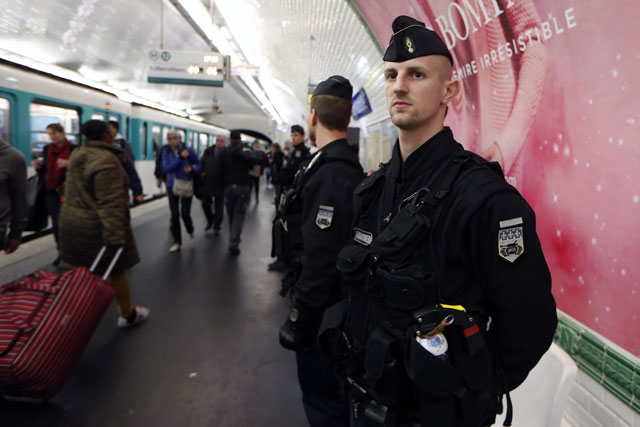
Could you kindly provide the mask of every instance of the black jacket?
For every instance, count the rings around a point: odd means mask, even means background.
[[[336,257],[348,240],[353,219],[353,191],[364,176],[357,154],[349,147],[346,139],[340,139],[330,143],[320,150],[319,164],[302,189],[301,194],[302,209],[301,228],[303,244],[301,259],[302,268],[300,277],[293,289],[294,300],[314,309],[323,309],[339,299],[341,295],[338,273],[336,269]]]
[[[287,163],[278,174],[278,178],[277,183],[285,187],[291,186],[296,173],[300,168],[304,161],[308,159],[310,155],[309,148],[306,147],[304,143],[301,143],[295,146],[287,159]]]
[[[262,164],[263,160],[262,153],[253,150],[245,144],[238,142],[234,142],[225,149],[222,154],[221,171],[223,179],[223,186],[226,188],[233,185],[238,186],[251,186],[252,182],[251,177],[248,172],[255,164]]]
[[[204,174],[203,181],[204,181],[203,192],[203,196],[213,196],[223,191],[223,187],[221,169],[221,165],[224,149],[220,150],[216,156],[216,146],[211,146],[205,150],[201,158],[202,170]]]
[[[391,161],[379,171],[364,180],[355,192],[357,220],[349,244],[340,254],[338,264],[340,271],[347,272],[353,279],[348,288],[351,296],[347,332],[354,347],[362,349],[364,361],[371,350],[365,344],[375,329],[388,322],[404,333],[414,310],[434,304],[461,305],[483,317],[479,331],[484,336],[486,322],[491,318],[490,329],[486,336],[489,352],[505,375],[510,390],[519,385],[551,344],[557,321],[555,301],[551,293],[551,278],[536,231],[535,213],[516,189],[507,184],[502,175],[481,158],[465,150],[455,141],[449,128],[445,128],[417,149],[403,163],[398,142],[394,147]],[[424,199],[423,209],[413,217],[421,226],[406,227],[393,219],[401,214],[401,207]],[[462,425],[459,417],[445,410],[446,425]],[[460,403],[477,397],[480,389],[466,384],[470,389]],[[487,366],[481,374],[490,378],[502,375]],[[384,232],[388,233],[395,230],[390,240],[375,239]],[[464,379],[467,373],[472,377],[479,372],[464,372],[463,366],[456,366]],[[480,406],[493,404],[485,400]]]

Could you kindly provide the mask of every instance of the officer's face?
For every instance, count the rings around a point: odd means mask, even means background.
[[[295,146],[298,145],[304,141],[304,135],[298,132],[292,132],[291,135],[292,144]]]
[[[415,58],[399,63],[389,62],[385,63],[385,92],[392,122],[399,128],[405,130],[412,130],[429,124],[439,119],[440,115],[444,118],[444,110],[449,99],[447,90],[449,82],[446,75],[446,67],[451,65],[446,57],[438,55],[432,55]]]
[[[220,135],[216,136],[215,145],[217,149],[221,149],[224,148],[225,144],[225,140],[224,136]]]

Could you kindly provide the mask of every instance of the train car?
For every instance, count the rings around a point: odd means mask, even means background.
[[[49,142],[45,127],[51,123],[59,123],[64,127],[68,139],[73,143],[81,144],[80,124],[90,119],[115,120],[119,122],[122,135],[126,135],[130,117],[132,105],[119,99],[111,94],[72,83],[37,72],[29,71],[17,67],[0,64],[0,137],[8,141],[23,153],[29,164],[41,156],[43,147]]]
[[[229,131],[221,127],[211,125],[121,100],[112,94],[20,67],[0,64],[0,137],[22,152],[30,165],[33,160],[41,159],[43,148],[49,141],[45,127],[51,123],[60,123],[64,128],[68,139],[75,144],[82,144],[80,125],[91,118],[108,121],[114,120],[119,123],[120,134],[130,141],[134,152],[136,167],[142,181],[145,193],[157,193],[154,175],[155,156],[158,148],[166,143],[166,135],[169,129],[177,129],[186,144],[194,148],[198,154],[212,144],[217,134],[228,135]],[[30,167],[30,174],[35,172]]]

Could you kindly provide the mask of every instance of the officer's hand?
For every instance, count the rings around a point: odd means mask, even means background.
[[[280,329],[279,337],[281,346],[286,349],[297,351],[310,347],[316,339],[318,329],[321,317],[320,311],[306,307],[300,304],[294,304],[290,310],[287,319]]]
[[[21,243],[20,239],[9,238],[6,243],[4,249],[7,254],[10,254],[17,250]]]

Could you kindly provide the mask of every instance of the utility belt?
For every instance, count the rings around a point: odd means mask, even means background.
[[[351,397],[355,417],[364,417],[380,426],[407,426],[424,424],[428,418],[430,425],[442,427],[463,425],[462,421],[478,426],[491,424],[497,412],[501,412],[501,396],[503,392],[495,375],[494,365],[485,338],[486,322],[481,312],[468,310],[461,306],[450,306],[443,304],[428,305],[406,314],[405,329],[398,329],[398,313],[378,317],[379,321],[362,342],[345,328],[348,303],[343,301],[327,310],[320,331],[320,344],[326,354],[334,360]],[[366,304],[384,314],[384,309],[375,295]],[[383,317],[396,318],[395,325]],[[376,315],[369,312],[369,317],[375,319]]]

